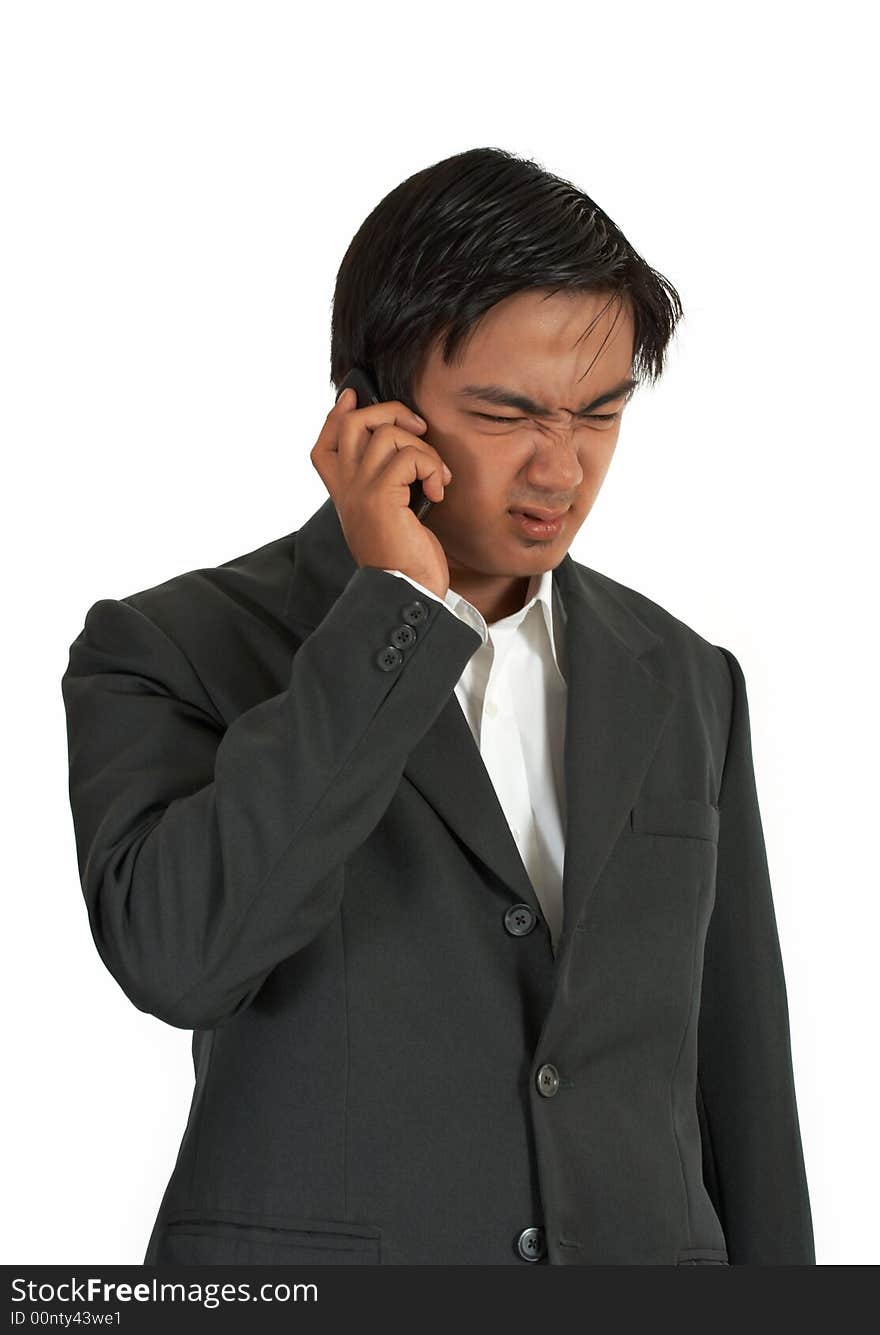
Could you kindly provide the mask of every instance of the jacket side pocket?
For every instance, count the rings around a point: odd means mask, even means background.
[[[676,1265],[693,1265],[702,1264],[729,1265],[727,1250],[708,1248],[686,1248],[678,1251]]]
[[[154,1264],[216,1265],[221,1264],[259,1265],[380,1264],[380,1230],[374,1226],[333,1221],[268,1217],[245,1219],[240,1214],[191,1211],[169,1217],[160,1233]]]

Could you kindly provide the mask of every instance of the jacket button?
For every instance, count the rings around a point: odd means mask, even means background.
[[[386,645],[377,655],[375,661],[378,666],[384,671],[390,671],[397,667],[403,660],[403,656],[399,649],[391,645]]]
[[[415,625],[424,622],[428,615],[428,609],[424,603],[418,600],[415,600],[404,607],[401,612],[402,619],[407,623],[411,625]]]
[[[522,1231],[518,1237],[516,1245],[518,1254],[523,1260],[531,1262],[540,1260],[546,1254],[546,1250],[543,1227],[528,1227]]]
[[[391,644],[399,649],[402,649],[411,645],[417,640],[417,634],[411,625],[406,624],[396,628],[390,636]]]
[[[504,913],[504,926],[508,933],[515,936],[523,936],[532,931],[537,921],[537,916],[533,909],[526,903],[519,903],[512,906]]]
[[[551,1097],[556,1094],[559,1087],[560,1081],[558,1070],[553,1064],[547,1063],[540,1067],[537,1073],[536,1080],[538,1090],[544,1097]]]

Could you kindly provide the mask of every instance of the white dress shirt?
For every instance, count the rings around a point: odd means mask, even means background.
[[[479,611],[450,587],[443,599],[399,570],[389,570],[424,594],[446,605],[450,611],[478,631],[484,641],[465,666],[455,690],[546,919],[555,955],[562,926],[562,883],[565,845],[566,803],[563,756],[567,694],[564,628],[566,610],[553,589],[552,570],[532,575],[523,608],[488,625]]]

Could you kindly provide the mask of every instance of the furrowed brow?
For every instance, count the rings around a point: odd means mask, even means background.
[[[496,385],[466,385],[458,391],[459,396],[475,399],[494,404],[518,409],[527,414],[539,417],[548,417],[553,415],[553,410],[527,397],[505,387]],[[573,415],[578,416],[586,415],[607,403],[625,395],[629,396],[630,392],[636,388],[636,382],[632,379],[626,379],[602,394],[591,402],[575,410]]]

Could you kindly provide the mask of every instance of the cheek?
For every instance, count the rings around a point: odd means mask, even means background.
[[[448,501],[445,510],[445,515],[451,523],[463,524],[467,527],[485,524],[491,515],[497,512],[504,496],[509,495],[509,489],[493,481],[484,468],[461,468],[454,472],[453,482],[446,492],[444,502]],[[439,517],[442,523],[445,508],[441,504]]]
[[[499,492],[507,494],[518,470],[522,465],[522,459],[509,447],[505,450],[500,442],[483,440],[476,445],[465,445],[457,441],[453,448],[436,447],[453,472],[453,481],[449,498],[461,496],[464,492],[473,503],[481,501],[496,503]]]
[[[499,467],[497,459],[489,458],[489,450],[480,450],[451,436],[442,442],[438,434],[430,442],[453,473],[452,482],[446,487],[443,502],[433,507],[428,513],[429,526],[451,539],[453,534],[485,524],[489,515],[498,509],[499,497],[510,493],[510,484]]]
[[[618,431],[596,434],[596,438],[579,451],[578,456],[584,473],[585,483],[601,483],[610,465],[616,446]]]
[[[468,442],[458,432],[444,431],[432,423],[423,438],[427,444],[433,447],[453,472],[455,479],[464,478],[471,480],[477,475],[481,464],[480,452],[473,444]]]

